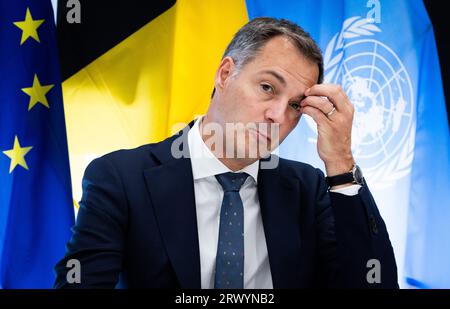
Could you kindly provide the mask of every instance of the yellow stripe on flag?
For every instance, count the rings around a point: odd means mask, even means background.
[[[167,135],[172,135],[171,126],[180,122],[189,122],[196,115],[205,113],[209,104],[211,94],[213,89],[215,72],[220,62],[223,52],[237,30],[247,22],[248,18],[244,0],[222,1],[185,0],[176,2],[176,17],[175,38],[173,54],[173,64],[172,83],[168,121]]]

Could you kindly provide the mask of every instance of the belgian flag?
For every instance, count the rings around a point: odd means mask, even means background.
[[[164,139],[173,133],[175,125],[189,122],[194,116],[206,113],[213,87],[214,75],[224,50],[234,34],[248,19],[244,0],[180,0],[140,1],[80,0],[80,23],[69,23],[66,16],[72,13],[67,0],[58,0],[58,37],[63,80],[63,93],[74,194],[76,201],[81,195],[81,179],[85,166],[94,158],[111,151],[122,148],[130,148]]]

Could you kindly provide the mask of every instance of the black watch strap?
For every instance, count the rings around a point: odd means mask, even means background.
[[[349,183],[354,183],[354,177],[352,172],[348,172],[348,173],[341,174],[329,177],[326,177],[326,181],[329,187],[331,187]]]

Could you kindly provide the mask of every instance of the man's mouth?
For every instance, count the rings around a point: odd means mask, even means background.
[[[269,142],[271,141],[271,138],[257,129],[254,129],[255,132],[263,139]]]

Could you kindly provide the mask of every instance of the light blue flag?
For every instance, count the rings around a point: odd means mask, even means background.
[[[65,244],[70,236],[70,228],[74,222],[74,217],[65,126],[54,19],[50,0],[27,1],[23,0],[0,0],[0,288],[51,288],[55,277],[53,268],[57,261],[64,256]]]
[[[263,0],[246,0],[249,17],[270,16],[292,20],[304,28],[318,43],[324,53],[325,82],[341,84],[355,107],[354,127],[352,134],[352,149],[356,160],[361,167],[387,225],[394,248],[399,270],[400,285],[436,288],[450,288],[450,139],[438,59],[432,26],[422,1],[404,0],[387,1],[361,0],[344,1],[308,0],[277,1]],[[280,147],[280,155],[324,168],[316,152],[317,129],[311,118],[304,116],[297,127]]]

